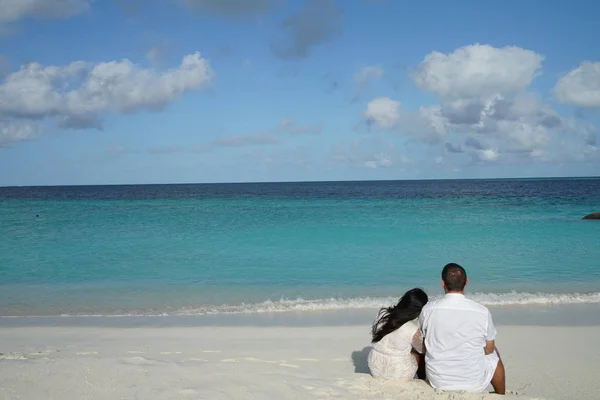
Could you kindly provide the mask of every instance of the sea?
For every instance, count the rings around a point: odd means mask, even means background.
[[[466,268],[469,279],[468,296],[487,305],[600,304],[600,221],[582,220],[583,215],[600,210],[600,178],[573,178],[569,179],[520,179],[218,184],[22,187],[0,187],[0,316],[182,316],[364,309],[389,305],[411,287],[422,287],[433,297],[441,295],[440,274],[445,263],[457,262]]]

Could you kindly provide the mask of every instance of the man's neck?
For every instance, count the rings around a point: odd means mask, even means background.
[[[445,294],[460,295],[464,295],[464,291],[446,291]]]

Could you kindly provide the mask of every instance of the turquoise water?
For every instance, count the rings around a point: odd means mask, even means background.
[[[446,262],[458,262],[466,268],[471,280],[470,292],[486,303],[600,302],[600,221],[581,221],[583,215],[600,209],[600,179],[570,180],[520,180],[376,182],[210,185],[172,185],[24,188],[0,188],[0,315],[40,315],[193,314],[298,309],[318,309],[364,307],[384,304],[410,287],[421,286],[433,294],[439,293],[439,272]]]

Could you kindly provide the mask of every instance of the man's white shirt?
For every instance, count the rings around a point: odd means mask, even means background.
[[[490,382],[498,362],[498,357],[495,352],[486,356],[484,350],[487,340],[495,340],[496,332],[489,310],[484,306],[466,298],[463,294],[450,293],[439,299],[429,302],[423,309],[419,318],[419,323],[425,339],[425,347],[426,353],[425,360],[427,377],[432,387],[443,390],[461,390],[473,392],[480,392],[486,389]]]

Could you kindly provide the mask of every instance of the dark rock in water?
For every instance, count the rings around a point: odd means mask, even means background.
[[[590,214],[589,214],[583,217],[582,219],[585,220],[600,220],[600,212],[595,212]]]

